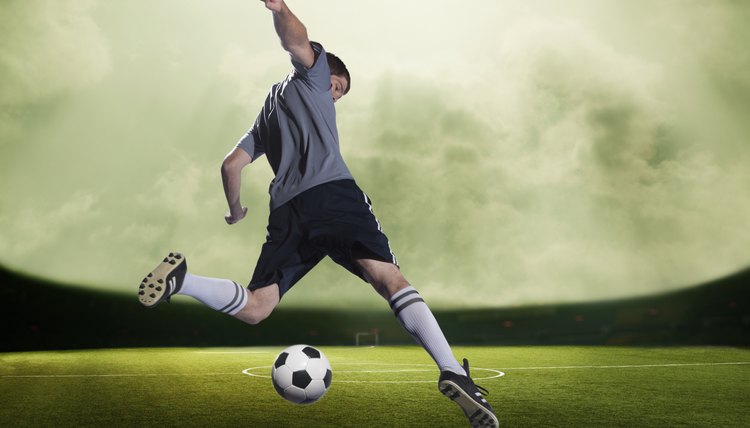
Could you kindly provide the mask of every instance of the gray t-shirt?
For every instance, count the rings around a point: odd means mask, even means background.
[[[319,44],[312,41],[311,45],[317,58],[310,70],[292,60],[294,70],[282,81],[273,85],[253,126],[240,140],[237,145],[248,153],[253,161],[265,153],[275,175],[269,187],[271,211],[306,190],[329,181],[353,178],[345,164],[340,152],[335,110],[330,88],[330,72],[324,48]]]

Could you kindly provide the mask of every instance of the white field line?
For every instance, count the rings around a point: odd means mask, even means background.
[[[340,380],[336,379],[332,382],[339,383],[371,383],[388,384],[395,383],[399,384],[410,383],[434,383],[436,380],[349,380]],[[393,370],[335,370],[335,373],[391,373],[414,372],[435,372],[435,370],[413,369],[397,369]],[[242,373],[252,377],[265,378],[270,379],[272,376],[253,373],[253,370],[263,369],[267,373],[271,366],[261,366],[259,367],[254,367],[243,370]],[[503,372],[493,369],[480,368],[476,367],[472,370],[480,370],[492,372],[495,375],[487,377],[474,377],[473,380],[483,380],[496,378],[506,375]]]
[[[438,369],[431,369],[433,370],[425,369],[399,369],[397,370],[337,370],[336,373],[390,373],[413,372],[429,372],[436,373]]]
[[[119,377],[163,377],[186,376],[227,376],[241,374],[257,377],[270,378],[270,376],[258,375],[249,371],[259,369],[269,369],[270,366],[248,368],[240,372],[193,373],[126,373],[118,374],[114,373],[106,374],[54,374],[0,375],[0,378],[76,378]],[[503,368],[507,371],[519,370],[555,370],[578,369],[609,369],[632,368],[661,368],[680,367],[713,366],[750,365],[750,361],[741,361],[737,362],[676,363],[628,365],[592,365],[570,366],[544,366]],[[372,373],[423,372],[435,370],[407,369],[400,369],[398,370],[336,370],[336,373]],[[433,382],[432,380],[428,381],[355,381],[337,380],[337,382],[368,383],[400,383],[423,382]],[[474,367],[471,370],[482,370],[496,373],[495,376],[484,378],[474,378],[474,380],[490,379],[504,376],[503,372],[493,369]],[[391,365],[409,365],[405,363],[394,363]],[[425,364],[410,364],[414,366],[428,366]],[[353,365],[357,363],[340,363],[344,365]],[[380,366],[388,363],[379,363]]]
[[[124,374],[65,374],[43,375],[2,375],[0,378],[85,378],[108,377],[162,377],[167,376],[171,377],[180,376],[220,376],[237,375],[237,372],[227,372],[225,373],[172,373],[150,374],[140,374],[136,373]]]
[[[593,365],[571,366],[549,366],[527,367],[521,367],[505,368],[505,370],[538,370],[571,369],[600,369],[623,368],[648,368],[671,367],[709,366],[734,365],[748,365],[750,362],[711,362],[709,363],[676,363],[654,364],[624,365]]]

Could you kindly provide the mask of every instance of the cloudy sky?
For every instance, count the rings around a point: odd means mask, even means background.
[[[660,292],[714,279],[750,265],[750,47],[750,2],[686,0],[454,1],[406,2],[391,0],[297,0],[288,4],[308,27],[309,35],[343,58],[352,74],[352,91],[336,105],[343,154],[361,187],[374,199],[376,211],[407,276],[433,306],[493,306],[603,299]],[[0,265],[75,286],[106,288],[129,294],[166,251],[184,251],[194,273],[248,282],[265,235],[271,172],[264,158],[244,171],[242,198],[251,211],[247,220],[230,228],[224,222],[225,205],[219,172],[221,160],[254,119],[270,86],[290,71],[288,56],[280,49],[268,11],[256,0],[69,1],[6,0],[0,8]],[[378,297],[362,282],[327,260],[285,297],[283,305],[382,306]]]

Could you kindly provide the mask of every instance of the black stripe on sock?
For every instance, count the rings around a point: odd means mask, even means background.
[[[407,292],[406,292],[390,302],[390,305],[393,310],[394,308],[394,307],[398,302],[402,300],[407,296],[417,293],[418,295],[418,290],[411,290]]]
[[[242,303],[244,299],[243,298],[243,293],[246,293],[244,289],[236,283],[235,284],[239,290],[239,298],[237,302],[233,307],[225,312],[230,313],[236,310]]]
[[[395,316],[399,316],[398,315],[402,310],[411,305],[418,302],[423,302],[424,304],[424,300],[420,297],[417,297],[413,299],[408,301],[402,305],[394,311]]]
[[[240,294],[239,293],[240,288],[238,284],[234,282],[232,283],[236,286],[235,295],[231,302],[224,307],[219,310],[219,311],[224,312],[230,307],[236,304],[236,302]]]

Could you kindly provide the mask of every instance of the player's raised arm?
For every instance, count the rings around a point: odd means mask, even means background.
[[[283,0],[260,0],[265,3],[266,7],[273,12],[274,27],[280,39],[282,46],[291,56],[293,60],[308,68],[313,66],[315,59],[315,55],[309,41],[306,28],[298,18],[292,13]]]

